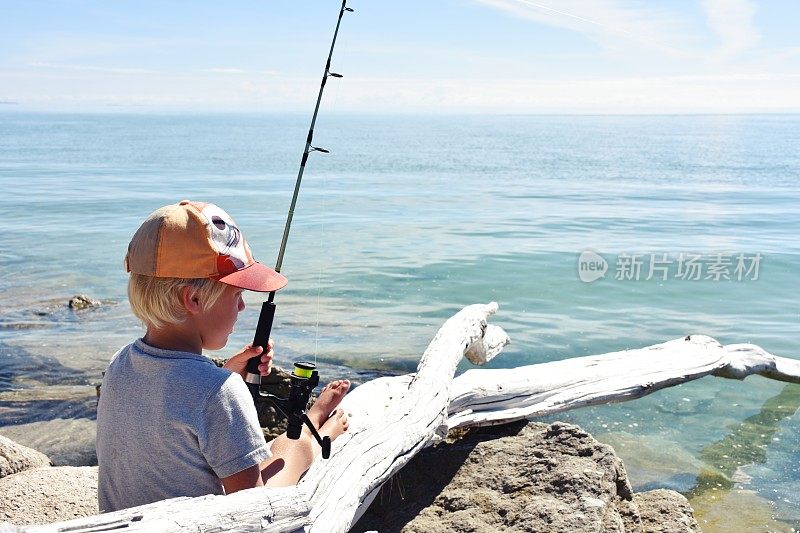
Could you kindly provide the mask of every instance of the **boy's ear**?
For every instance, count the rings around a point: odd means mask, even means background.
[[[188,313],[195,314],[201,311],[202,309],[199,296],[199,291],[193,287],[189,286],[183,286],[180,291],[180,295],[181,303]]]

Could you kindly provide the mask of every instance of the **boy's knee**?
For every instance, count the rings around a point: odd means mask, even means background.
[[[307,429],[302,432],[300,440],[298,439],[297,443],[298,448],[302,448],[303,452],[307,455],[311,457],[311,459],[315,458],[317,454],[321,451],[321,446]]]

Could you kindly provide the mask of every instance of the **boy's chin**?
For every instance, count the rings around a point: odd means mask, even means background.
[[[210,343],[204,346],[202,347],[207,350],[214,351],[222,349],[226,346],[227,342],[226,338],[224,342],[214,343]]]

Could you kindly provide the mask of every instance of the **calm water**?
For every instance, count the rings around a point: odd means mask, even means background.
[[[800,312],[795,288],[800,272],[800,115],[587,117],[586,116],[408,117],[321,116],[314,143],[332,151],[331,155],[311,155],[283,268],[291,284],[278,295],[277,339],[281,364],[302,356],[317,357],[325,374],[375,369],[410,371],[442,321],[466,304],[496,300],[502,308],[493,321],[509,331],[513,344],[490,365],[509,367],[649,345],[693,333],[709,334],[724,343],[752,342],[777,355],[799,358]],[[237,219],[257,257],[269,265],[274,261],[308,124],[308,116],[60,115],[0,113],[0,204],[7,228],[0,235],[0,417],[1,433],[44,450],[62,462],[91,461],[93,387],[112,352],[141,332],[127,308],[122,260],[129,238],[149,211],[184,198],[217,202]],[[579,410],[556,417],[579,423],[618,449],[637,488],[670,487],[691,495],[707,530],[726,530],[725,514],[752,530],[789,530],[800,527],[800,414],[800,388],[753,376],[739,383],[709,377],[629,403]],[[590,249],[608,264],[604,279],[581,282],[577,258]],[[261,297],[252,294],[229,347],[250,341]],[[102,308],[77,314],[65,309],[66,300],[81,292],[103,301]],[[681,279],[691,258],[703,269],[698,280]],[[627,269],[626,256],[641,264],[639,273]],[[753,509],[752,524],[741,517],[742,508]]]

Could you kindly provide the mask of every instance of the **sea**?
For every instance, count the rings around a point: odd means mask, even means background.
[[[496,301],[501,307],[491,321],[507,330],[512,343],[487,366],[508,368],[648,346],[692,334],[707,334],[722,343],[753,343],[778,356],[800,359],[800,115],[359,115],[323,112],[316,123],[314,145],[330,151],[310,154],[281,270],[291,282],[276,295],[276,364],[286,367],[299,358],[317,361],[323,381],[346,375],[358,384],[375,376],[411,372],[443,321],[468,304]],[[143,333],[127,304],[123,261],[128,241],[142,220],[157,207],[185,199],[214,202],[232,214],[259,260],[272,266],[278,250],[311,117],[301,114],[32,113],[9,107],[0,113],[0,207],[5,229],[0,232],[0,434],[49,454],[57,464],[93,464],[96,386],[112,353]],[[636,490],[671,488],[689,497],[703,531],[800,531],[800,386],[753,375],[741,381],[707,377],[658,391],[641,399],[559,413],[540,420],[577,423],[618,451]],[[263,295],[252,292],[226,349],[209,355],[226,357],[251,340]],[[69,309],[68,301],[84,294],[100,304],[86,309]]]

